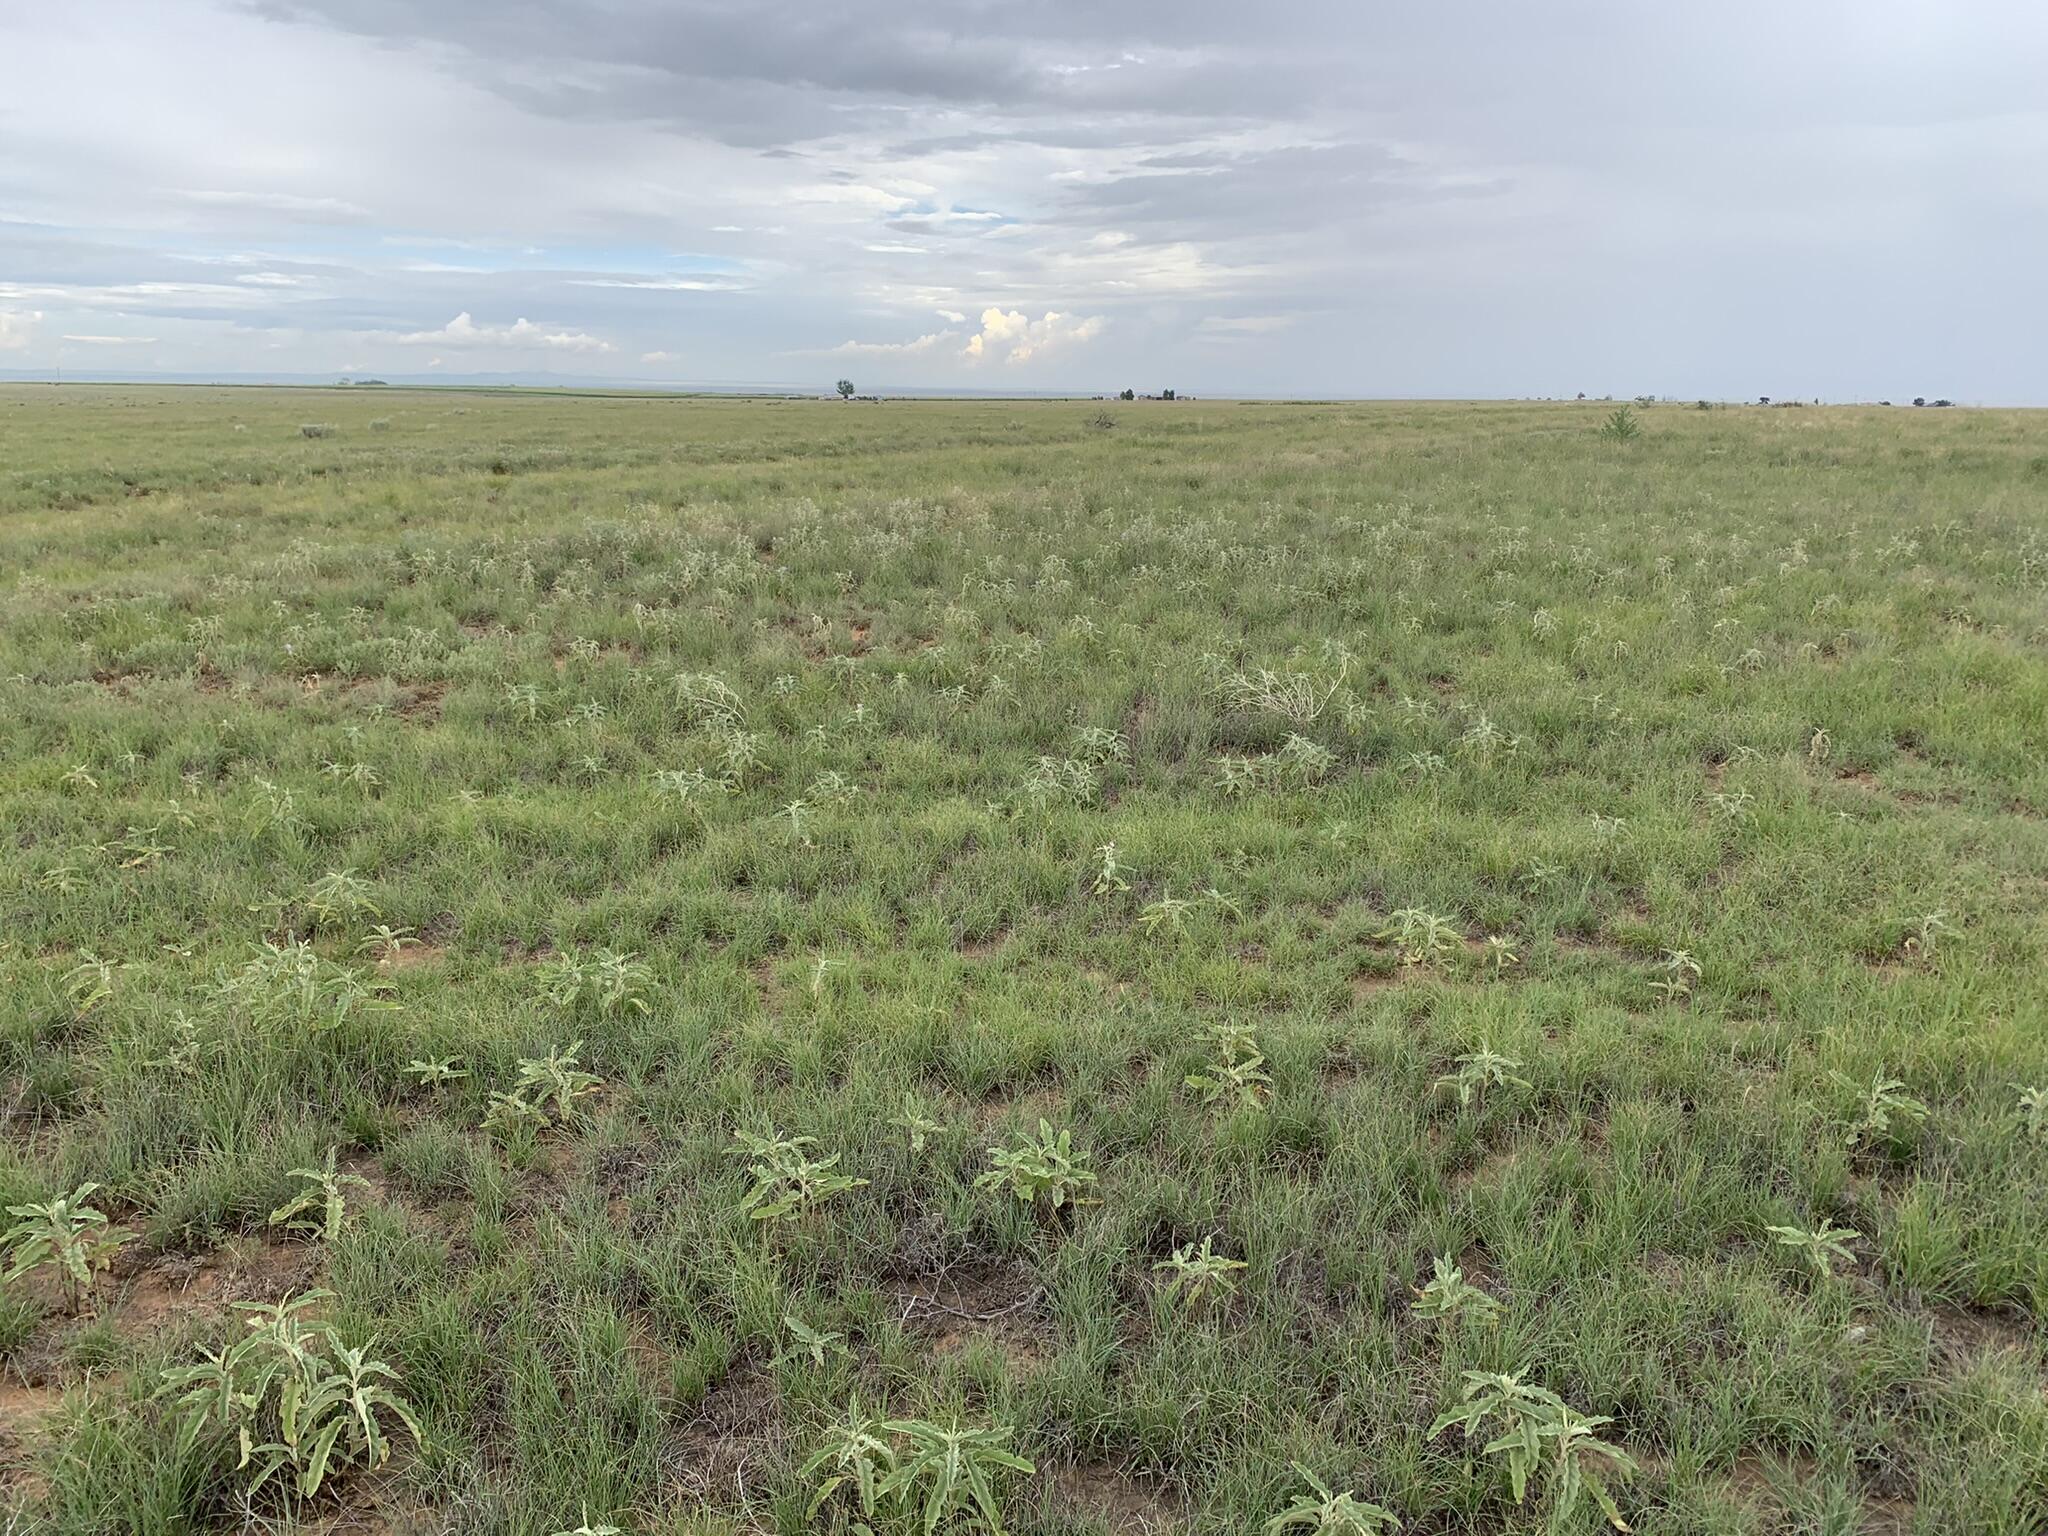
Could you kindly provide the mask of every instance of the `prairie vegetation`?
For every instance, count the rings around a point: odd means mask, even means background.
[[[0,711],[0,1522],[19,1532],[939,1533],[1330,1532],[2035,1533],[2048,1521],[2048,422],[2025,413],[1423,405],[834,404],[65,387],[0,389]]]

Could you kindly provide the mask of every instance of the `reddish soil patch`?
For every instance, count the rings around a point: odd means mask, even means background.
[[[447,946],[431,942],[417,942],[385,950],[377,962],[377,969],[386,972],[406,971],[420,967],[439,964],[448,954]]]
[[[1414,979],[1410,971],[1400,970],[1386,973],[1360,973],[1353,976],[1349,982],[1353,1001],[1363,1001],[1379,994],[1399,989]]]
[[[198,1309],[221,1311],[238,1301],[274,1302],[310,1286],[318,1266],[319,1250],[311,1244],[275,1242],[244,1237],[208,1254],[175,1256],[158,1260],[121,1281],[107,1312],[125,1331],[157,1331],[190,1317]]]
[[[0,1380],[0,1451],[12,1444],[18,1444],[28,1435],[34,1433],[61,1404],[64,1396],[64,1388],[53,1385],[29,1385],[13,1380]],[[5,1459],[0,1457],[0,1465],[5,1465]]]

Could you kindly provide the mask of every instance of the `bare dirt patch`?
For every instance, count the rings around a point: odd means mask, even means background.
[[[1415,978],[1411,970],[1402,969],[1390,972],[1363,972],[1355,974],[1350,978],[1350,989],[1354,1002],[1362,1002],[1380,994],[1400,989]]]
[[[1096,967],[1084,967],[1082,973],[1088,980],[1099,988],[1116,996],[1121,997],[1127,994],[1135,984],[1131,981],[1117,978],[1107,971]]]
[[[1475,1164],[1453,1171],[1448,1182],[1454,1191],[1466,1191],[1477,1185],[1498,1186],[1532,1149],[1518,1142],[1486,1150]]]
[[[1050,1514],[1091,1517],[1116,1536],[1150,1536],[1189,1529],[1190,1516],[1184,1504],[1160,1483],[1100,1465],[1077,1465],[1044,1470],[1038,1481],[1042,1488],[1041,1509]]]
[[[47,1384],[27,1384],[13,1379],[0,1379],[0,1454],[9,1446],[17,1445],[39,1429],[44,1421],[60,1407],[64,1396],[63,1387]],[[0,1455],[0,1466],[5,1464],[5,1457]]]
[[[781,1435],[778,1402],[771,1373],[751,1362],[732,1371],[707,1393],[694,1415],[680,1427],[662,1453],[662,1472],[682,1500],[722,1507],[746,1506],[763,1496],[766,1471],[777,1449]]]
[[[1978,1308],[1942,1307],[1929,1312],[1927,1319],[1935,1352],[1949,1368],[1961,1368],[1978,1359],[2010,1354],[2033,1357],[2037,1354],[2035,1340],[2022,1319],[2006,1313]]]
[[[955,1354],[979,1340],[991,1342],[1016,1369],[1030,1370],[1044,1361],[1052,1342],[1036,1311],[1043,1292],[1026,1267],[1016,1264],[971,1260],[929,1275],[891,1277],[882,1282],[881,1291],[891,1300],[900,1325],[925,1341],[936,1355]]]
[[[276,1302],[310,1285],[318,1267],[318,1250],[311,1244],[277,1242],[246,1236],[210,1253],[160,1258],[132,1272],[121,1280],[106,1313],[126,1332],[155,1332],[191,1317],[196,1310],[221,1311],[240,1301]]]
[[[385,950],[377,962],[377,970],[388,973],[404,971],[441,964],[449,952],[448,946],[430,941],[421,941]]]

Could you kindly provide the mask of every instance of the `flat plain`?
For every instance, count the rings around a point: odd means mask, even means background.
[[[1654,406],[1618,436],[1603,405],[780,401],[21,385],[0,389],[0,1197],[0,1512],[17,1533],[760,1531],[1248,1532],[1296,1508],[1301,1530],[1574,1531],[1701,1533],[2037,1533],[2048,1510],[2048,416],[2029,412]]]

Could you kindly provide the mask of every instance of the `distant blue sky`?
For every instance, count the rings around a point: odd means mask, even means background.
[[[2035,0],[1727,0],[1723,4],[1141,0],[73,0],[0,9],[0,370],[427,374],[538,371],[626,380],[856,380],[865,386],[1416,395],[1620,393],[2048,402],[2048,7]]]

